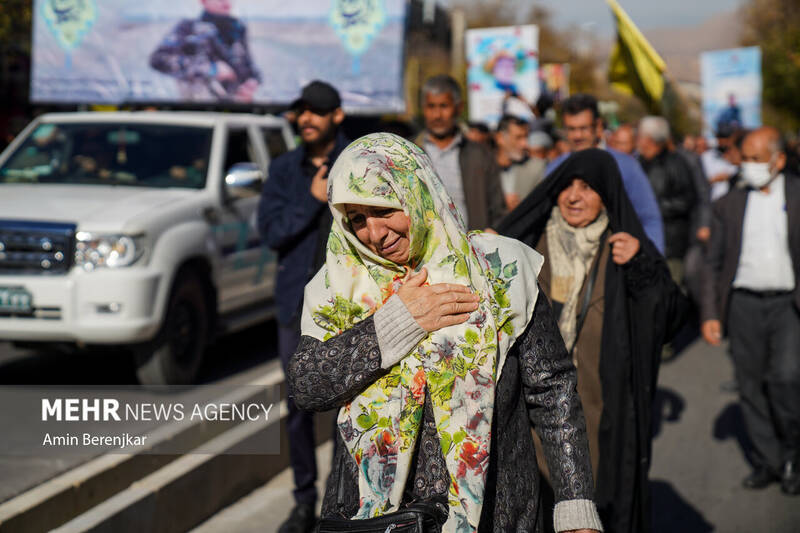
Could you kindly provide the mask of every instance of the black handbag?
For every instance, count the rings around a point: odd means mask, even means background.
[[[440,533],[442,524],[447,520],[448,512],[447,506],[441,503],[414,502],[395,512],[369,519],[353,520],[342,518],[324,518],[320,520],[317,529],[317,533],[339,533],[343,532],[360,533]]]

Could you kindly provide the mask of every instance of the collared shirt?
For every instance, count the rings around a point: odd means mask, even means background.
[[[500,178],[501,186],[504,194],[514,194],[518,195],[520,200],[524,199],[536,186],[544,180],[546,163],[544,160],[532,157],[527,157],[523,160],[518,162],[513,162],[509,167],[501,168]]]
[[[501,172],[500,176],[501,186],[503,193],[507,195],[515,192],[516,183],[516,179],[515,170],[513,165],[506,168],[501,168]]]
[[[704,172],[709,180],[720,174],[727,174],[729,178],[736,173],[737,167],[725,159],[719,151],[715,149],[709,149],[701,155],[701,160]],[[727,194],[730,188],[730,182],[727,180],[711,184],[711,202]]]
[[[424,149],[430,157],[433,165],[443,184],[446,191],[450,195],[464,222],[465,227],[469,227],[467,207],[459,159],[460,147],[462,140],[461,134],[457,133],[451,143],[442,149],[432,142],[427,134],[424,138]]]
[[[793,266],[788,243],[788,224],[785,195],[785,177],[781,174],[770,184],[768,193],[755,190],[748,193],[743,224],[741,250],[737,271],[733,283],[734,287],[758,291],[785,290],[789,291],[794,289],[795,285]]]

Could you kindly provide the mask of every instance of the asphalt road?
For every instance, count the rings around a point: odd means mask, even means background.
[[[732,380],[732,369],[724,348],[713,348],[695,339],[673,360],[662,365],[657,396],[653,463],[650,474],[653,505],[653,533],[800,533],[800,496],[788,497],[775,484],[761,491],[750,491],[741,487],[740,482],[750,471],[745,455],[749,444],[744,433],[736,393],[722,391],[719,386]],[[293,506],[291,491],[293,487],[291,471],[287,470],[268,483],[198,526],[192,533],[213,533],[219,531],[243,533],[271,533],[276,531]],[[323,491],[329,468],[331,445],[319,446],[317,455],[320,468],[319,491]]]
[[[724,391],[721,387],[733,380],[733,370],[725,348],[710,347],[701,341],[695,341],[672,362],[662,365],[657,393],[653,463],[650,474],[654,512],[655,533],[679,532],[692,533],[718,532],[729,533],[800,533],[800,496],[787,497],[775,483],[764,490],[753,491],[741,488],[741,480],[751,472],[746,456],[751,445],[745,433],[737,393]]]
[[[800,533],[800,497],[787,497],[775,484],[762,491],[749,491],[741,487],[740,480],[750,472],[746,457],[749,443],[744,432],[736,394],[722,390],[721,385],[732,380],[732,369],[724,348],[713,348],[695,340],[673,360],[662,365],[657,396],[651,486],[653,499],[654,533],[741,533]],[[66,356],[58,353],[34,353],[17,350],[0,343],[0,384],[17,383],[123,384],[134,382],[133,369],[113,354],[99,353]],[[198,527],[197,532],[229,531],[237,533],[275,531],[292,507],[292,478],[290,470],[285,472],[250,495],[220,512]],[[266,324],[224,339],[211,349],[201,379],[204,383],[237,382],[245,380],[262,369],[264,362],[275,357],[274,324]],[[32,459],[26,460],[0,461],[1,501],[9,490],[46,479],[71,465]],[[319,447],[320,479],[318,484],[320,491],[329,468],[330,447],[329,443]]]
[[[0,385],[97,385],[104,386],[137,385],[133,362],[123,351],[97,349],[89,352],[73,353],[51,349],[47,350],[20,349],[6,342],[0,342]],[[276,331],[274,322],[268,322],[219,339],[209,349],[198,380],[199,384],[233,385],[247,382],[264,372],[265,363],[277,357]],[[0,503],[90,459],[88,456],[37,457],[31,456],[20,457],[0,456]],[[9,409],[13,406],[0,406],[0,409]]]

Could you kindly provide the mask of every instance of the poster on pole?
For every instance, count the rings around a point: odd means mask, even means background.
[[[711,138],[719,128],[753,128],[761,126],[761,98],[762,93],[761,54],[759,46],[706,52],[700,55],[701,71],[703,122],[703,134]]]
[[[560,102],[567,99],[569,95],[570,63],[547,63],[540,66],[539,73],[541,88],[541,92],[548,95],[554,102]]]
[[[407,3],[403,0],[304,0],[298,3],[275,0],[49,0],[34,0],[32,66],[30,94],[32,102],[81,104],[164,103],[250,103],[281,106],[295,100],[304,84],[319,78],[339,88],[346,111],[359,113],[403,111],[405,107],[402,88],[404,32]]]
[[[467,63],[468,107],[470,120],[485,122],[492,127],[500,120],[504,100],[508,95],[520,97],[530,105],[535,104],[540,93],[538,65],[538,27],[534,25],[519,26],[477,29],[467,30],[465,38]]]

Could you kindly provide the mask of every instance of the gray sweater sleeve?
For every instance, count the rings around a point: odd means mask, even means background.
[[[287,377],[290,395],[301,409],[321,411],[340,407],[351,400],[409,353],[426,334],[413,318],[399,297],[394,295],[371,317],[357,324],[348,330],[323,342],[304,335],[287,368]]]
[[[397,363],[411,351],[427,334],[423,328],[417,323],[398,295],[393,295],[374,315],[375,327],[382,358],[381,368],[389,369]]]

